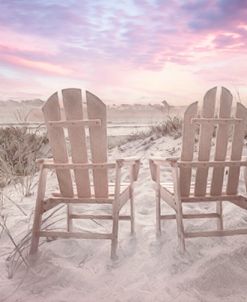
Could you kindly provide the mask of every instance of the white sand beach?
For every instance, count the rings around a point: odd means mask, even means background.
[[[51,302],[80,301],[90,302],[99,301],[187,301],[191,302],[198,301],[212,302],[221,301],[246,301],[247,291],[246,283],[247,257],[246,237],[241,235],[232,237],[188,239],[186,243],[186,251],[184,255],[179,252],[175,220],[162,222],[162,234],[160,238],[156,238],[155,229],[155,197],[147,159],[151,156],[175,156],[179,155],[181,144],[181,138],[164,137],[157,139],[148,138],[110,149],[110,160],[134,155],[141,158],[142,162],[138,181],[135,186],[135,194],[136,232],[134,238],[130,234],[130,226],[128,222],[120,222],[118,256],[116,261],[110,260],[110,242],[106,240],[98,241],[89,240],[61,239],[48,241],[44,240],[39,249],[38,258],[35,264],[29,269],[22,263],[15,272],[12,279],[8,279],[6,258],[15,247],[6,232],[2,232],[0,240],[1,247],[0,258],[0,301],[20,302],[43,301]],[[25,235],[32,225],[32,213],[35,203],[35,194],[22,200],[13,187],[7,187],[7,193],[24,211],[25,215],[11,202],[5,198],[1,215],[7,217],[6,222],[9,232],[17,243]],[[225,226],[243,226],[247,223],[246,212],[229,203],[225,206],[224,214]],[[194,226],[209,229],[215,228],[216,222],[213,218],[208,220],[192,220],[184,226],[193,230]],[[207,212],[214,206],[205,203],[193,206],[194,212],[202,211]],[[106,229],[109,224],[90,221],[98,232]],[[55,175],[50,175],[47,187],[56,187]],[[82,228],[89,226],[83,221],[76,221],[77,227]],[[57,219],[65,216],[63,210],[52,219]],[[167,173],[163,176],[168,180],[170,175]],[[168,207],[164,206],[163,210],[169,212]],[[191,211],[192,207],[188,206],[187,211]],[[28,254],[26,249],[22,255]]]

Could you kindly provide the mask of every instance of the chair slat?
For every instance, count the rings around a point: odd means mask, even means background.
[[[196,118],[192,119],[192,122],[198,124],[211,124],[215,125],[228,124],[234,124],[241,123],[242,121],[242,119],[234,118]],[[223,89],[227,90],[228,89],[222,88]]]
[[[107,141],[106,118],[106,107],[104,103],[98,98],[94,95],[87,91],[86,92],[88,116],[89,119],[101,119],[101,127],[95,127],[89,128],[90,140],[91,151],[92,157],[92,163],[102,163],[107,162]],[[93,175],[95,195],[97,197],[108,197],[108,180],[107,169],[102,169],[100,170],[94,170]]]
[[[42,109],[44,116],[45,121],[47,126],[49,141],[53,155],[54,161],[56,163],[68,163],[68,158],[66,145],[63,128],[51,128],[48,123],[50,121],[57,121],[61,119],[61,114],[57,92],[49,98],[45,104]],[[57,177],[60,190],[63,196],[69,197],[73,197],[73,189],[71,175],[69,168],[68,170],[56,170]]]
[[[226,157],[227,151],[228,139],[229,141],[228,133],[231,121],[227,123],[218,125],[217,135],[216,142],[215,155],[214,157],[215,161],[224,161]],[[222,87],[221,95],[220,100],[220,105],[219,118],[225,119],[231,116],[232,99],[232,94],[226,88]],[[224,178],[224,171],[225,171],[224,167],[216,167],[213,171],[211,186],[211,195],[220,195],[222,191],[223,180]]]
[[[62,121],[64,120],[59,121],[55,121],[49,122],[49,126],[52,127],[59,127],[68,128],[81,126],[92,127],[96,126],[100,126],[100,120],[97,119],[93,120],[77,120],[73,119],[72,121]]]
[[[189,161],[193,160],[193,155],[195,136],[195,124],[192,123],[192,119],[197,115],[198,102],[195,102],[188,107],[184,115],[183,134],[183,139],[181,156],[181,160],[185,161]],[[187,196],[190,194],[191,172],[191,168],[181,168],[180,171],[180,186],[181,196]]]
[[[68,134],[70,142],[71,148],[71,155],[73,163],[88,163],[88,160],[86,142],[85,128],[82,124],[78,126],[68,127]],[[83,119],[83,111],[81,91],[80,89],[64,89],[62,91],[65,114],[67,120],[78,120]],[[74,169],[77,192],[79,197],[91,197],[90,187],[89,174],[88,170],[82,170]]]
[[[245,127],[241,124],[236,124],[234,128],[233,138],[232,141],[231,160],[240,160],[242,156],[243,144],[244,146]],[[240,169],[239,167],[230,167],[229,170],[227,186],[227,194],[231,195],[237,193],[238,185],[239,181]],[[237,103],[236,112],[236,118],[240,118],[244,120],[246,126],[247,116],[247,110],[241,103]]]
[[[209,160],[210,156],[211,142],[213,134],[214,129],[214,125],[208,125],[202,124],[200,128],[199,150],[198,155],[198,161],[205,161]],[[208,91],[205,96],[203,101],[202,116],[204,118],[209,118],[214,117],[215,109],[216,94],[217,88],[215,87]],[[198,168],[196,172],[195,196],[201,196],[205,195],[206,191],[207,183],[208,172],[208,168]]]

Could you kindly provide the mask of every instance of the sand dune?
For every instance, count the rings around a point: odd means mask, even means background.
[[[181,255],[178,250],[176,230],[176,225],[174,221],[163,222],[161,239],[157,239],[155,235],[155,201],[147,158],[154,155],[159,156],[176,156],[180,153],[181,140],[168,137],[163,137],[156,140],[147,139],[129,143],[119,148],[115,148],[110,151],[110,159],[134,155],[141,157],[142,161],[140,176],[135,188],[136,210],[136,237],[131,237],[129,233],[130,227],[127,222],[120,222],[118,260],[113,263],[110,259],[110,245],[108,241],[66,240],[60,239],[42,244],[36,265],[29,271],[22,265],[15,274],[13,279],[7,279],[6,266],[6,256],[13,249],[13,245],[6,234],[2,234],[0,241],[1,246],[0,261],[0,285],[1,301],[16,301],[20,302],[43,301],[51,302],[104,301],[169,301],[203,301],[207,302],[226,301],[246,301],[247,291],[247,259],[246,236],[241,236],[218,238],[204,238],[188,240],[186,244],[187,248],[185,255]],[[15,240],[20,239],[30,229],[32,219],[31,214],[34,207],[35,195],[21,200],[12,187],[8,187],[8,193],[26,212],[27,216],[23,215],[9,200],[4,200],[4,215],[7,215],[7,225]],[[228,225],[243,225],[247,223],[246,212],[228,203],[225,210],[224,215]],[[216,221],[212,220],[204,221],[195,220],[186,224],[186,228],[193,228],[193,224],[208,229],[215,227]],[[195,211],[210,210],[212,206],[207,204],[195,205]],[[94,227],[99,231],[110,226],[106,223],[101,225],[93,223]],[[50,176],[49,188],[56,186],[54,176]],[[168,179],[170,175],[166,174],[164,178]],[[165,205],[164,211],[170,211]],[[76,227],[82,227],[79,221]],[[59,217],[65,215],[61,213]]]

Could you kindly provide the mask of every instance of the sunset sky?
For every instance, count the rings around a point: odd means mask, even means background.
[[[172,104],[187,104],[200,98],[205,91],[213,86],[227,86],[235,95],[239,94],[242,100],[247,103],[247,0],[176,0],[172,1],[152,0],[6,0],[0,0],[0,100],[41,98],[45,99],[59,88],[76,87],[89,90],[107,102],[122,103],[160,102],[165,99]]]

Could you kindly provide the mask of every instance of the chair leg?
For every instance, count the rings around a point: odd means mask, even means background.
[[[135,220],[134,205],[133,190],[132,186],[130,189],[130,213],[131,217],[130,221],[131,225],[131,234],[133,235],[135,232]]]
[[[47,170],[42,168],[41,168],[38,187],[36,203],[34,214],[34,219],[32,233],[31,244],[29,254],[32,255],[36,254],[36,253],[38,249],[40,235],[40,231],[42,219],[43,209],[43,201],[45,194],[46,180]]]
[[[68,232],[72,231],[72,221],[71,217],[72,211],[71,205],[68,204],[67,207],[67,230]]]
[[[185,251],[185,244],[184,231],[183,220],[182,205],[180,201],[177,207],[176,217],[177,225],[177,230],[179,242],[179,246],[182,253],[186,252]]]
[[[161,232],[161,206],[160,193],[160,189],[158,188],[156,188],[156,235],[159,236],[160,236]]]
[[[111,252],[111,259],[115,260],[117,256],[116,252],[118,243],[118,231],[119,217],[119,213],[117,210],[114,214],[113,212],[113,220],[112,235]]]
[[[42,218],[42,214],[41,212],[37,210],[37,211],[35,210],[34,220],[32,232],[31,244],[29,254],[31,255],[35,255],[37,253],[39,242],[40,234],[39,236],[40,231]]]
[[[222,216],[223,212],[222,201],[217,201],[216,204],[216,211],[219,216],[219,218],[217,220],[217,230],[223,230],[223,218]]]

